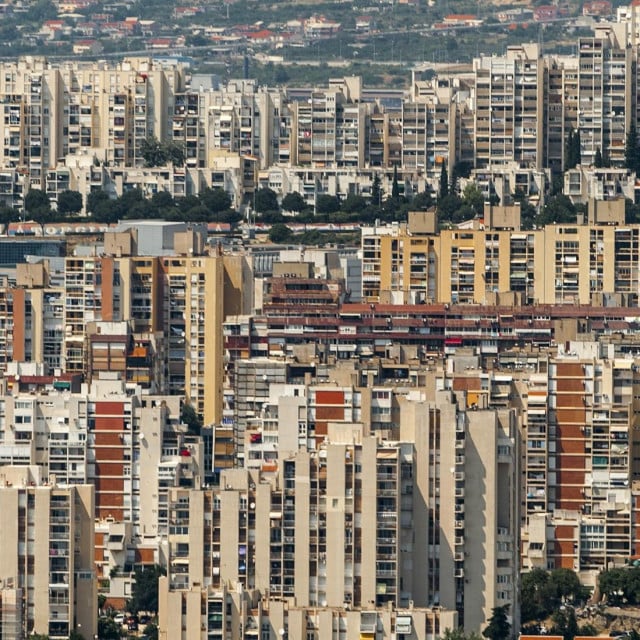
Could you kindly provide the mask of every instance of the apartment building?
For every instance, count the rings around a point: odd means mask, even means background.
[[[361,236],[362,258],[362,301],[371,301],[375,300],[389,304],[418,303],[437,299],[436,243],[436,220],[433,211],[426,214],[412,213],[409,217],[408,226],[395,223],[389,226],[363,227]]]
[[[400,410],[400,441],[382,441],[354,422],[358,416],[338,416],[338,390],[317,388],[314,394],[333,394],[323,412],[317,406],[308,417],[317,432],[323,414],[328,423],[325,437],[305,440],[295,453],[281,450],[269,468],[222,470],[219,488],[204,493],[172,490],[169,499],[170,524],[168,590],[179,591],[207,585],[217,591],[231,581],[273,596],[294,597],[298,606],[372,608],[384,606],[439,606],[457,613],[464,628],[479,628],[498,604],[516,605],[519,504],[518,484],[511,481],[518,475],[518,425],[513,411],[459,411],[447,391],[439,395],[435,404],[407,398]],[[283,415],[281,438],[292,438],[291,417]],[[202,512],[209,500],[214,519],[208,521]],[[275,429],[261,432],[266,439],[275,434]],[[195,551],[189,535],[196,531]],[[290,395],[291,407],[297,396]]]
[[[222,406],[223,360],[222,356],[223,284],[224,272],[222,255],[192,255],[188,254],[161,259],[161,271],[164,283],[163,296],[164,323],[163,330],[167,340],[166,380],[168,392],[172,394],[184,395],[203,418],[205,423],[220,423],[222,416]]]
[[[11,333],[13,345],[12,359],[21,362],[42,362],[49,373],[63,368],[64,317],[64,297],[61,288],[51,286],[47,262],[39,263],[18,265],[16,272],[16,286],[11,293],[13,316],[8,329]]]
[[[579,90],[578,75],[578,63],[576,58],[572,56],[558,56],[548,61],[548,96],[545,107],[545,118],[547,125],[542,132],[546,149],[547,161],[547,166],[557,173],[562,172],[565,168],[566,142],[571,131],[575,129],[578,118],[578,94]]]
[[[444,161],[451,172],[457,162],[470,163],[476,171],[498,171],[510,165],[538,174],[565,169],[566,141],[570,131],[580,131],[582,164],[592,164],[598,151],[614,168],[624,164],[625,136],[632,123],[638,100],[633,74],[638,45],[628,46],[628,24],[597,24],[593,36],[578,39],[574,56],[542,55],[537,44],[510,46],[503,56],[481,56],[474,60],[472,71],[442,75],[428,81],[415,80],[407,93],[364,89],[359,78],[335,79],[326,88],[282,89],[256,86],[254,81],[234,80],[216,89],[190,86],[183,66],[159,66],[146,59],[127,59],[118,64],[65,62],[58,65],[33,56],[2,64],[4,114],[8,133],[0,147],[5,160],[0,181],[0,195],[9,206],[20,206],[29,187],[45,188],[53,202],[64,189],[107,189],[119,194],[134,184],[150,194],[163,189],[178,198],[197,193],[206,186],[225,188],[237,206],[250,200],[262,172],[277,167],[295,172],[278,183],[281,195],[297,190],[312,204],[316,193],[367,193],[370,184],[359,187],[361,180],[339,178],[343,172],[369,172],[369,184],[376,172],[397,169],[414,191],[423,190],[425,180],[435,187]],[[174,141],[185,148],[185,166],[144,168],[142,143],[152,135],[163,141]],[[311,179],[319,179],[323,189],[316,189]],[[312,171],[306,181],[299,170]]]
[[[204,133],[206,137],[203,151],[208,151],[212,155],[219,151],[257,158],[259,168],[263,169],[269,167],[276,159],[277,147],[272,146],[272,141],[277,138],[278,128],[277,124],[280,110],[280,90],[257,86],[254,80],[235,80],[228,83],[224,88],[204,94],[202,98],[205,123]]]
[[[96,518],[95,557],[91,566],[100,579],[110,579],[112,571],[118,571],[117,579],[108,580],[107,597],[123,604],[130,592],[134,564],[165,563],[166,555],[159,541],[168,535],[169,522],[167,493],[174,487],[198,488],[209,474],[205,473],[205,454],[202,439],[188,432],[180,423],[181,399],[177,397],[145,395],[128,392],[125,381],[115,373],[104,374],[81,392],[70,392],[58,379],[51,388],[22,393],[16,388],[0,397],[0,465],[20,465],[21,469],[32,465],[64,487],[92,484],[92,523]],[[20,382],[34,377],[22,374]]]
[[[635,202],[637,189],[636,184],[635,174],[624,168],[601,168],[589,167],[581,165],[565,172],[563,193],[571,198],[574,203],[587,204],[592,200],[603,202],[610,202],[623,197]]]
[[[454,304],[482,304],[495,299],[496,294],[512,294],[523,304],[598,304],[603,295],[634,303],[638,294],[637,272],[640,258],[637,239],[639,230],[635,224],[625,225],[622,199],[608,202],[589,200],[589,221],[582,224],[554,224],[535,230],[519,230],[519,212],[503,210],[510,215],[498,217],[499,207],[487,207],[484,221],[460,225],[452,229],[421,228],[411,222],[407,225],[395,224],[362,229],[363,264],[362,283],[364,300],[390,304],[431,301]]]
[[[585,343],[571,343],[571,350],[548,360],[547,369],[530,376],[526,417],[527,431],[524,489],[526,493],[527,523],[523,532],[522,566],[565,567],[575,570],[586,583],[593,584],[599,572],[610,566],[622,566],[637,550],[635,529],[637,520],[635,509],[637,489],[632,459],[634,446],[633,432],[637,418],[633,391],[638,382],[635,358],[602,358],[596,345]]]
[[[0,637],[4,640],[9,640],[23,637],[22,606],[22,590],[15,588],[11,580],[7,586],[4,585],[0,591]]]
[[[38,467],[2,467],[0,490],[0,503],[4,516],[0,525],[4,551],[0,560],[0,575],[4,585],[11,587],[21,594],[21,601],[12,603],[21,617],[19,634],[15,638],[25,638],[34,633],[46,634],[51,638],[68,638],[73,631],[92,636],[97,632],[96,597],[96,581],[93,569],[93,520],[94,516],[93,487],[85,484],[74,486],[57,486],[54,477],[48,482],[41,480]]]
[[[613,344],[572,341],[555,351],[519,350],[499,353],[491,370],[481,367],[477,355],[464,350],[451,357],[453,364],[444,375],[444,386],[458,392],[465,389],[468,402],[481,407],[522,407],[522,534],[521,565],[525,571],[535,567],[546,569],[563,568],[574,570],[585,584],[594,585],[600,572],[608,567],[623,566],[636,553],[637,487],[632,459],[634,447],[633,429],[637,418],[633,397],[637,378],[637,359],[631,355],[617,355]]]
[[[425,214],[410,214],[408,225],[394,224],[362,229],[362,249],[363,253],[362,282],[363,300],[387,303],[421,303],[432,301],[466,304],[488,300],[494,293],[510,291],[522,295],[522,301],[529,303],[535,299],[536,265],[534,258],[536,241],[543,232],[520,232],[519,211],[504,209],[505,218],[499,220],[493,208],[487,208],[485,225],[468,228],[436,230],[436,220],[432,211]]]
[[[296,640],[312,640],[345,638],[349,640],[377,636],[388,639],[400,634],[413,640],[435,640],[445,629],[457,629],[457,614],[439,607],[429,608],[412,607],[404,609],[390,607],[362,610],[340,607],[304,607],[284,599],[262,596],[257,590],[247,590],[240,584],[225,586],[219,590],[206,592],[197,587],[181,591],[168,591],[168,579],[161,578],[160,586],[162,607],[159,615],[160,629],[166,629],[174,638],[209,638],[213,639],[249,637],[257,635],[270,640],[286,637]]]
[[[171,246],[175,234],[175,256],[168,258],[156,254],[172,255],[173,251],[155,247],[156,255],[140,256],[130,234],[107,234],[104,252],[80,250],[65,259],[61,281],[52,286],[47,262],[18,266],[15,286],[6,282],[0,294],[1,347],[5,370],[11,361],[44,363],[44,375],[84,374],[90,382],[102,372],[119,372],[133,390],[138,385],[153,393],[168,393],[186,397],[207,423],[219,422],[222,414],[222,319],[224,304],[223,284],[225,269],[231,282],[236,268],[242,272],[244,267],[231,259],[225,268],[223,255],[205,253],[200,235],[186,232],[171,234]]]
[[[95,255],[78,255],[66,258],[64,289],[65,293],[64,316],[64,371],[84,371],[87,365],[85,338],[86,323],[102,320],[109,321],[122,321],[120,278],[117,261],[108,256],[100,256]]]
[[[578,54],[578,115],[577,128],[580,132],[581,152],[581,162],[588,165],[593,164],[597,150],[614,166],[623,166],[626,135],[632,122],[633,86],[633,50],[623,41],[619,42],[613,27],[604,27],[595,29],[595,38],[580,38]]]
[[[245,460],[244,448],[245,438],[245,433],[252,420],[260,418],[264,407],[268,401],[270,385],[286,383],[287,365],[274,359],[260,358],[253,358],[246,360],[239,360],[234,364],[233,381],[233,394],[227,392],[226,399],[228,422],[232,422],[234,434],[234,442],[237,459],[241,466]],[[273,455],[277,453],[274,447]]]
[[[5,138],[2,154],[8,167],[26,168],[33,186],[45,188],[45,170],[56,167],[60,158],[93,150],[101,160],[116,166],[133,166],[142,164],[141,143],[152,134],[161,139],[167,138],[169,121],[166,117],[169,95],[184,87],[184,75],[180,68],[157,68],[148,60],[131,59],[114,66],[98,63],[87,64],[67,63],[55,68],[42,58],[28,57],[2,66],[2,91],[5,117],[11,134]]]
[[[455,159],[466,159],[466,141],[461,141],[460,128],[457,122],[462,106],[458,104],[457,97],[461,92],[459,82],[452,78],[440,77],[437,82],[414,81],[410,94],[403,102],[402,123],[403,121],[402,158],[401,166],[409,172],[423,173],[433,179],[439,176],[444,161],[451,170]],[[370,166],[374,164],[370,158]]]
[[[476,141],[474,166],[479,167],[503,164],[511,160],[538,169],[544,166],[543,138],[538,135],[539,124],[543,119],[546,79],[546,72],[544,62],[536,45],[509,46],[504,57],[483,57],[474,61],[475,83],[475,125]]]
[[[4,464],[36,464],[62,484],[69,485],[94,483],[97,518],[134,522],[136,535],[156,535],[158,524],[158,487],[161,480],[191,486],[200,481],[195,478],[203,472],[200,448],[190,449],[185,445],[193,443],[179,425],[181,401],[179,397],[146,395],[128,390],[125,380],[115,372],[103,372],[88,388],[71,390],[72,383],[62,378],[51,378],[54,384],[31,391],[20,391],[17,379],[13,388],[5,389],[0,401],[0,461]],[[46,376],[29,376],[26,367],[21,367],[20,383],[38,378],[41,384]]]

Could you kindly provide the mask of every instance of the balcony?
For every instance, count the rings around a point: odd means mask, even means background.
[[[361,612],[360,627],[360,634],[373,634],[376,632],[377,624],[377,613],[373,612]]]

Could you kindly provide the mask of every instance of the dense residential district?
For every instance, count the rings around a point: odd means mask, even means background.
[[[640,84],[638,80],[640,2],[635,0],[562,55],[545,53],[543,43],[521,45],[428,75],[416,68],[407,90],[367,86],[356,76],[309,88],[262,86],[248,78],[222,82],[176,61],[134,57],[114,62],[55,61],[33,56],[0,63],[0,213],[5,234],[0,238],[0,632],[2,640],[140,638],[171,640],[479,640],[503,640],[539,634],[566,640],[588,635],[637,637],[640,570]]]

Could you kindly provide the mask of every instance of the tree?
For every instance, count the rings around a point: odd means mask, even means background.
[[[182,407],[181,416],[181,422],[187,425],[189,433],[201,434],[200,433],[202,426],[202,421],[193,407],[190,402],[184,402]]]
[[[189,47],[202,47],[207,46],[210,42],[209,38],[199,33],[194,34],[190,34],[185,37],[185,44]]]
[[[573,141],[573,151],[575,163],[574,167],[581,164],[581,136],[580,131],[581,130],[577,129],[574,136]]]
[[[599,574],[598,583],[599,589],[601,593],[606,599],[608,603],[612,605],[621,604],[622,602],[626,580],[626,569],[610,569]]]
[[[120,199],[113,199],[108,198],[108,199],[99,203],[92,214],[95,221],[105,223],[110,223],[117,222],[123,215]]]
[[[49,640],[49,636],[46,634],[33,633],[28,636],[30,640]]]
[[[337,197],[327,194],[319,194],[316,199],[316,212],[319,214],[327,214],[334,213],[340,210],[340,203]]]
[[[372,205],[379,207],[382,202],[383,191],[381,188],[381,181],[379,175],[375,174],[372,182],[371,195],[371,201]]]
[[[564,640],[574,640],[575,636],[579,634],[579,630],[574,608],[572,607],[565,607],[557,611],[552,615],[553,625],[552,632],[556,635],[562,635]]]
[[[579,636],[590,636],[594,637],[599,635],[598,629],[593,625],[589,623],[579,626]],[[633,637],[632,634],[629,635],[628,640],[640,640],[639,634],[635,631],[636,637]]]
[[[61,215],[76,214],[82,210],[83,201],[82,196],[78,191],[68,190],[64,190],[58,195],[57,204],[57,210]]]
[[[554,569],[550,573],[539,567],[523,574],[521,581],[521,618],[523,623],[533,620],[544,620],[555,611],[559,610],[566,603],[581,603],[589,598],[590,590],[582,585],[577,575],[573,570],[565,568]]]
[[[514,202],[519,203],[521,208],[521,228],[525,230],[533,229],[537,213],[536,209],[526,198],[525,194],[520,188],[516,188],[516,190],[512,195]]]
[[[608,603],[615,605],[626,603],[633,604],[640,602],[640,568],[636,567],[630,568],[619,568],[607,570],[602,572],[599,577],[599,588],[602,595],[606,597]]]
[[[292,235],[292,231],[289,227],[282,223],[277,223],[272,226],[268,236],[270,241],[277,244],[286,242],[290,239]]]
[[[399,198],[400,194],[399,186],[398,181],[398,174],[397,165],[394,166],[391,197],[393,200],[397,200]]]
[[[121,627],[111,618],[100,617],[98,620],[98,637],[101,640],[119,640],[121,631]]]
[[[184,165],[185,156],[184,151],[184,146],[176,141],[161,142],[154,136],[150,136],[142,141],[140,148],[140,153],[147,167],[163,166],[170,163],[176,166],[180,166]]]
[[[172,196],[168,191],[161,190],[154,193],[150,202],[150,209],[153,216],[160,217],[164,219],[175,219],[178,213],[178,210],[175,202]]]
[[[14,209],[8,206],[4,205],[0,205],[0,224],[5,225],[10,223],[19,219],[19,213]]]
[[[84,636],[78,631],[76,630],[72,630],[69,635],[69,640],[85,640]]]
[[[199,196],[200,202],[210,211],[215,214],[226,211],[230,208],[232,203],[230,197],[226,191],[220,188],[211,189],[210,187],[202,191]]]
[[[508,640],[511,636],[511,626],[507,616],[509,605],[493,607],[492,614],[488,622],[487,627],[483,630],[482,635],[491,640]]]
[[[254,204],[256,212],[263,213],[274,211],[279,211],[280,209],[278,202],[277,195],[273,190],[267,187],[265,187],[256,191]]]
[[[166,162],[166,156],[162,148],[160,141],[154,136],[150,136],[142,141],[140,148],[140,153],[145,162],[145,166],[150,167],[163,166]]]
[[[185,156],[184,145],[175,141],[171,141],[163,145],[163,149],[166,157],[166,161],[176,166],[183,166],[185,162]]]
[[[598,147],[595,154],[594,161],[594,167],[596,168],[600,168],[604,167],[604,162],[600,147]]]
[[[127,610],[136,615],[141,611],[146,611],[156,613],[158,610],[158,583],[160,577],[166,575],[166,570],[158,564],[151,566],[146,566],[142,568],[136,568],[132,588],[132,596],[127,605]]]
[[[557,568],[552,571],[549,576],[549,584],[552,591],[549,595],[554,598],[557,604],[565,602],[580,602],[589,598],[590,593],[588,588],[583,587],[577,574],[572,570],[568,568]]]
[[[635,123],[632,122],[626,137],[625,152],[625,164],[626,168],[640,175],[640,145],[638,141],[638,136]]]
[[[573,128],[571,128],[569,132],[568,136],[565,142],[565,160],[564,169],[567,170],[572,168],[576,165],[573,162]]]
[[[542,227],[547,224],[556,223],[574,223],[576,220],[576,209],[569,197],[561,194],[552,197],[548,199],[541,213],[536,218],[535,222],[537,227]]]
[[[439,199],[437,206],[438,216],[440,220],[444,221],[455,222],[459,221],[460,217],[458,213],[463,203],[460,197],[454,194],[449,194]]]
[[[46,193],[39,189],[30,189],[24,199],[24,207],[29,218],[41,224],[43,224],[51,218],[51,205],[48,197]]]
[[[640,205],[636,204],[630,199],[626,198],[625,201],[625,223],[629,224],[636,223],[640,222]]]
[[[581,162],[581,142],[579,129],[576,131],[572,128],[569,132],[565,145],[565,163],[564,167],[565,171],[576,167]]]
[[[411,202],[411,208],[415,210],[426,210],[430,208],[434,204],[433,193],[432,189],[428,185],[425,191],[416,194]]]
[[[469,205],[474,210],[476,214],[481,215],[484,210],[484,196],[481,190],[475,182],[469,182],[464,188],[462,197],[465,204]]]
[[[87,203],[86,208],[89,213],[95,213],[96,209],[103,203],[110,200],[109,194],[103,190],[99,189],[99,190],[92,191],[88,194],[87,199]]]
[[[130,219],[144,219],[152,216],[153,214],[151,202],[146,199],[140,187],[126,190],[118,200],[121,215],[125,218]]]
[[[343,212],[350,213],[359,213],[363,211],[367,206],[367,201],[363,196],[355,194],[350,193],[344,200],[341,204],[341,208]]]
[[[461,178],[470,178],[471,164],[464,162],[456,162],[453,167],[449,184],[449,192],[459,195],[459,184]]]
[[[535,568],[521,576],[521,619],[523,623],[533,620],[543,620],[548,616],[554,603],[550,602],[549,593],[549,573],[543,569],[539,568]]]
[[[57,15],[56,7],[51,0],[38,0],[30,6],[26,15],[26,21],[41,23],[49,19],[54,19]]]
[[[462,627],[453,630],[451,629],[445,629],[441,639],[446,640],[482,640],[482,636],[474,631],[466,633]]]
[[[470,178],[473,167],[472,163],[464,161],[459,161],[454,164],[452,175],[452,182],[461,178],[465,178],[466,179]]]
[[[159,632],[158,627],[155,623],[151,622],[144,627],[143,634],[145,636],[150,640],[158,640],[159,636]]]
[[[279,65],[274,72],[274,79],[277,84],[285,84],[289,80],[290,76],[285,67]]]
[[[443,160],[441,164],[441,169],[439,187],[439,199],[442,199],[449,195],[449,183],[448,174],[446,164]]]
[[[287,193],[283,198],[282,203],[282,209],[285,211],[290,211],[294,212],[299,213],[307,208],[307,204],[303,196],[298,192]]]

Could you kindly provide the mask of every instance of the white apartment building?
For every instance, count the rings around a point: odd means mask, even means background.
[[[519,431],[515,414],[508,410],[464,411],[457,409],[449,392],[442,392],[435,403],[405,399],[400,401],[400,440],[392,443],[367,434],[355,424],[327,421],[327,435],[315,450],[283,453],[271,468],[222,470],[220,488],[201,492],[176,489],[169,493],[168,592],[184,592],[197,588],[221,589],[225,584],[238,583],[272,597],[293,598],[299,606],[372,608],[381,607],[441,607],[458,613],[461,625],[477,630],[490,615],[493,606],[510,604],[517,620],[516,595],[518,584],[519,514]]]
[[[42,481],[38,467],[8,467],[0,469],[0,505],[3,515],[0,532],[3,543],[3,552],[0,558],[0,578],[6,587],[18,589],[22,595],[22,603],[18,603],[22,616],[20,632],[15,638],[26,638],[32,633],[38,633],[62,640],[75,630],[92,637],[97,631],[96,595],[96,581],[93,564],[94,552],[93,539],[94,489],[91,485],[57,486],[55,481]]]

